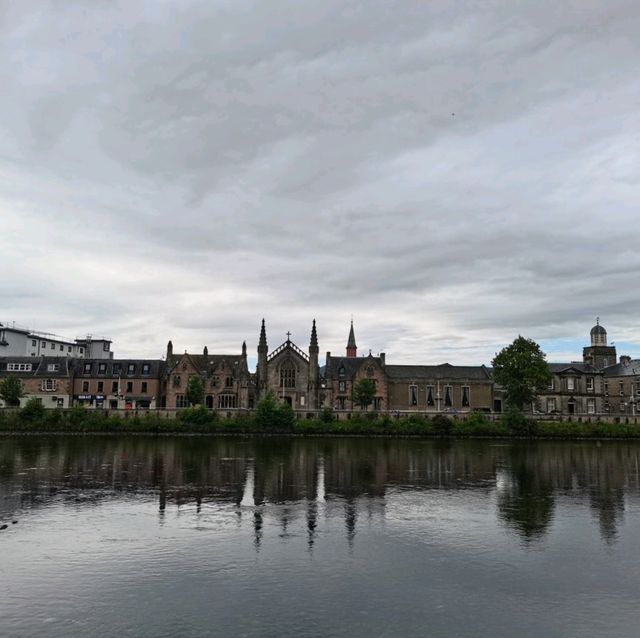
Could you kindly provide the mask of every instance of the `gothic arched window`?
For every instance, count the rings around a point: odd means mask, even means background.
[[[280,383],[281,387],[288,388],[296,388],[296,374],[295,367],[291,366],[283,366],[280,370]]]

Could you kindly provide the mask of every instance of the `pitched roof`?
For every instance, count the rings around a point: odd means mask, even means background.
[[[23,357],[4,357],[0,359],[0,376],[11,375],[16,375],[20,377],[41,377],[54,378],[69,377],[72,370],[73,359],[65,357],[50,357],[46,356],[38,357]],[[7,370],[7,365],[12,363],[21,364],[31,364],[32,368],[30,371],[15,371]]]
[[[242,354],[199,354],[199,355],[187,353],[175,354],[168,358],[166,369],[168,373],[175,368],[180,360],[186,355],[197,370],[201,372],[213,370],[217,369],[223,361],[227,365],[233,368],[240,366],[243,359]]]
[[[413,379],[418,378],[435,379],[490,380],[489,370],[484,365],[478,366],[455,366],[448,363],[437,365],[387,365],[385,369],[389,378],[394,379]]]
[[[608,367],[604,369],[604,375],[608,377],[631,376],[640,375],[640,359],[628,360],[626,363],[619,363]]]
[[[582,374],[596,374],[600,371],[590,364],[579,362],[570,362],[566,363],[558,362],[551,362],[547,364],[552,373],[557,374],[571,370],[577,371]]]
[[[321,373],[328,377],[337,377],[339,373],[340,368],[344,366],[345,376],[351,377],[355,375],[362,365],[368,363],[375,362],[381,365],[381,359],[378,357],[369,356],[363,357],[336,357],[330,356],[323,368],[325,372]]]

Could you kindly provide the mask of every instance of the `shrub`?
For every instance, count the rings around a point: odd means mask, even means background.
[[[432,422],[433,431],[440,436],[450,436],[452,432],[453,426],[452,420],[443,415],[439,414],[433,417]]]
[[[295,423],[295,415],[291,406],[278,400],[273,393],[269,393],[265,398],[258,403],[255,420],[256,425],[260,430],[275,431],[289,431],[293,430]]]
[[[19,415],[21,421],[31,424],[34,424],[42,421],[46,413],[46,409],[40,399],[34,397],[28,400],[24,407],[20,411]]]
[[[512,434],[523,436],[533,436],[537,433],[536,423],[532,420],[528,420],[522,411],[509,407],[502,417],[502,422]]]
[[[197,406],[179,411],[177,418],[180,423],[193,426],[210,426],[214,425],[218,418],[218,414],[202,406]]]
[[[322,408],[319,418],[321,422],[326,423],[331,423],[336,420],[336,418],[333,409],[329,407]]]

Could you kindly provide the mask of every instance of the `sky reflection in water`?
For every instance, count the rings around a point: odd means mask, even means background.
[[[3,635],[82,636],[361,636],[453,635],[460,636],[637,636],[637,593],[640,583],[639,444],[447,442],[418,440],[170,438],[64,437],[0,438],[0,524],[9,524],[0,534],[0,615]]]

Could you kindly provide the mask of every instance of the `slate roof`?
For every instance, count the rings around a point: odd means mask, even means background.
[[[62,378],[69,377],[72,370],[72,366],[73,360],[65,357],[35,357],[19,356],[17,357],[4,357],[0,358],[0,376],[16,375],[22,378],[32,377],[37,378]],[[32,365],[32,371],[8,371],[6,365],[10,363],[23,363]],[[58,365],[58,370],[48,370],[49,365]]]
[[[235,369],[239,368],[243,360],[243,356],[241,353],[237,354],[199,354],[199,355],[188,353],[183,354],[174,354],[167,360],[166,367],[167,373],[175,368],[178,363],[186,354],[197,369],[201,371],[212,370],[216,370],[223,361],[226,366]]]
[[[165,363],[161,360],[155,359],[72,359],[75,375],[81,377],[95,376],[104,377],[133,377],[158,378],[162,375]],[[143,375],[142,370],[143,363],[149,365],[149,372]],[[136,366],[132,375],[128,373],[129,364]],[[105,372],[99,372],[99,365],[106,364]],[[91,367],[90,372],[85,373],[85,365],[90,363]]]
[[[455,366],[448,363],[437,365],[387,365],[385,369],[387,376],[391,379],[417,379],[419,378],[436,379],[485,380],[490,380],[490,373],[488,368],[484,365],[478,366]]]
[[[321,368],[321,374],[327,377],[339,377],[339,369],[344,365],[346,377],[353,377],[357,372],[361,366],[368,362],[375,362],[381,365],[381,359],[378,357],[369,356],[365,357],[335,357],[331,356],[326,365]]]
[[[633,359],[625,363],[619,363],[604,369],[604,375],[608,377],[633,376],[640,375],[640,359]]]

